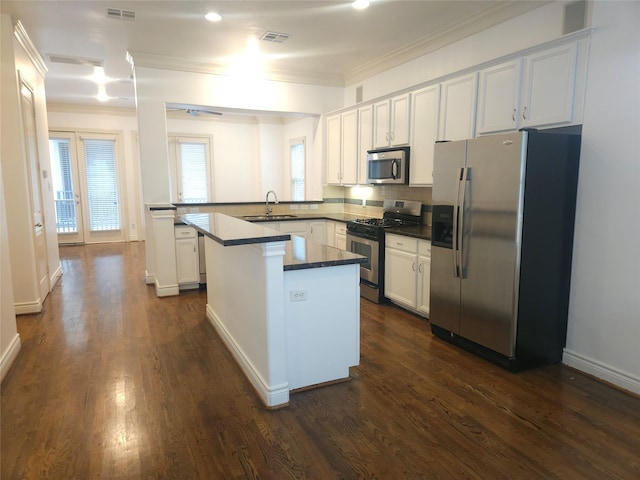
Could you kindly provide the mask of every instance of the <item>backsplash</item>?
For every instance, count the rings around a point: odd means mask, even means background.
[[[431,219],[432,191],[431,187],[411,187],[404,185],[377,185],[375,186],[361,186],[347,187],[327,186],[323,187],[323,198],[325,203],[332,202],[339,203],[341,200],[344,204],[344,212],[359,215],[373,217],[381,217],[383,213],[383,201],[387,199],[410,200],[419,201],[423,204],[422,213],[422,224],[431,225]]]

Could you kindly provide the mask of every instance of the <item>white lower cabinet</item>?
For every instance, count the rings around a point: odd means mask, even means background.
[[[336,226],[335,235],[335,242],[334,246],[342,250],[347,250],[346,231],[346,224],[341,222],[337,222]]]
[[[194,228],[186,226],[177,226],[174,228],[175,240],[176,260],[177,274],[177,281],[180,289],[185,289],[198,288],[200,280],[199,263],[198,240],[197,232]]]
[[[326,244],[326,229],[325,220],[320,220],[318,221],[309,221],[307,227],[307,231],[306,236],[307,240],[312,241],[317,243]]]
[[[386,234],[385,259],[385,296],[399,305],[425,316],[429,315],[430,242],[400,235],[392,234]]]

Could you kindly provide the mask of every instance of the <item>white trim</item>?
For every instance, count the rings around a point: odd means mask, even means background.
[[[127,116],[137,116],[136,108],[115,107],[74,104],[52,103],[47,102],[47,111],[50,112],[69,113],[78,114],[78,113],[85,114],[108,115]],[[54,129],[50,128],[50,130],[65,130],[63,129]],[[78,129],[70,129],[74,131],[82,131]]]
[[[276,407],[283,406],[289,403],[289,386],[288,382],[276,385],[268,385],[254,366],[250,360],[225,327],[211,306],[207,303],[206,310],[206,315],[212,325],[229,350],[260,397],[267,407],[271,408]]]
[[[591,375],[630,392],[640,395],[640,378],[626,372],[620,370],[596,360],[564,348],[563,359],[563,363],[571,367]]]
[[[156,280],[155,284],[156,296],[161,297],[172,296],[179,295],[179,287],[177,284],[173,285],[168,285],[160,286]]]
[[[150,271],[146,270],[145,271],[145,283],[148,285],[155,285],[155,275],[148,272]]]
[[[50,276],[50,290],[51,292],[61,277],[63,273],[62,267],[59,263],[57,270]]]
[[[16,333],[14,337],[9,346],[2,356],[0,363],[0,382],[4,379],[10,368],[14,362],[21,348],[21,343],[19,334]]]
[[[16,315],[29,314],[40,313],[42,310],[42,303],[39,297],[38,299],[32,302],[27,302],[15,303],[15,309]]]
[[[24,50],[36,69],[40,75],[44,78],[48,70],[48,69],[44,60],[31,40],[26,30],[19,19],[14,26],[14,36]]]

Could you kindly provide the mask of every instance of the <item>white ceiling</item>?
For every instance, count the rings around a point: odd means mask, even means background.
[[[250,36],[259,37],[268,31],[291,34],[285,43],[258,42],[261,52],[267,57],[267,77],[327,85],[345,85],[362,79],[397,63],[414,58],[440,46],[543,5],[544,1],[426,0],[373,0],[367,10],[353,10],[350,1],[251,1],[237,0],[215,1],[101,1],[57,1],[1,0],[1,9],[16,21],[20,20],[48,67],[45,84],[48,103],[98,105],[96,84],[87,79],[93,72],[93,67],[50,62],[49,54],[102,60],[106,76],[113,80],[106,85],[107,94],[113,98],[106,105],[120,107],[134,107],[134,91],[130,66],[126,60],[126,51],[131,52],[136,65],[224,73],[230,59],[243,51]],[[106,16],[107,7],[135,11],[135,20],[112,19]],[[220,23],[205,21],[204,14],[214,9],[224,17]]]

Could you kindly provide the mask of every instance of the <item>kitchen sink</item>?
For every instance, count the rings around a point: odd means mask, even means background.
[[[275,221],[279,220],[297,218],[297,215],[290,215],[286,214],[280,215],[268,215],[255,215],[243,216],[242,219],[249,221]]]

